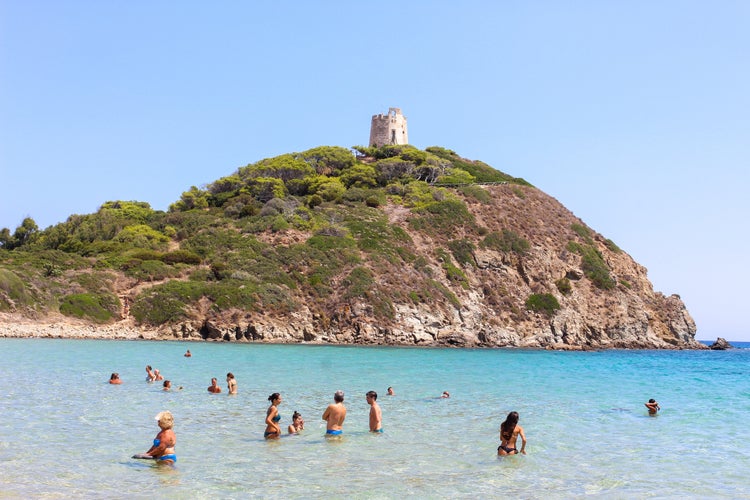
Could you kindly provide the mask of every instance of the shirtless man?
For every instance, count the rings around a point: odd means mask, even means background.
[[[340,390],[334,394],[334,403],[330,404],[322,415],[322,419],[327,421],[327,425],[326,436],[335,436],[343,434],[342,428],[346,413],[346,409],[343,403],[344,399],[344,392]]]
[[[221,389],[218,385],[217,379],[212,377],[211,381],[211,385],[207,388],[208,392],[213,393],[221,393]]]
[[[366,393],[366,399],[367,403],[371,406],[369,416],[369,424],[370,432],[376,432],[381,433],[383,432],[382,425],[382,418],[381,409],[377,402],[377,393],[374,391],[370,391]]]

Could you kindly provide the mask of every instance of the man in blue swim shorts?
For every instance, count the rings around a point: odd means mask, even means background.
[[[344,399],[344,392],[340,390],[334,394],[334,403],[330,404],[325,411],[322,417],[327,423],[326,437],[341,435],[343,431],[342,428],[346,413],[346,409],[343,403]]]
[[[366,400],[370,407],[369,420],[369,424],[370,432],[383,433],[382,424],[382,415],[381,410],[377,402],[377,393],[374,391],[370,391],[366,393]]]

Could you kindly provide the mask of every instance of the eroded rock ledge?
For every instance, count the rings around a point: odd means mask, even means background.
[[[377,325],[362,318],[353,318],[343,327],[322,330],[314,326],[313,318],[300,316],[295,318],[233,317],[234,321],[214,318],[156,328],[139,327],[128,320],[109,325],[92,325],[55,318],[52,322],[26,320],[5,316],[0,325],[0,337],[29,338],[136,340],[156,340],[277,343],[293,344],[298,343],[327,344],[417,346],[428,347],[472,347],[499,348],[506,347],[569,350],[630,349],[706,349],[706,346],[694,340],[690,332],[686,331],[683,338],[661,338],[650,328],[647,320],[611,327],[603,327],[577,322],[581,319],[563,315],[547,322],[548,326],[537,331],[491,328],[485,323],[472,321],[471,314],[456,314],[456,324],[432,314],[413,310],[403,312],[399,327]]]

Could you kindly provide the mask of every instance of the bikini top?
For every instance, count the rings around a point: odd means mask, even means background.
[[[153,441],[153,445],[154,447],[158,447],[160,444],[160,439],[154,439]],[[167,447],[170,448],[172,447]]]
[[[273,422],[279,422],[281,420],[281,416],[277,413],[278,414],[274,417],[272,419]]]

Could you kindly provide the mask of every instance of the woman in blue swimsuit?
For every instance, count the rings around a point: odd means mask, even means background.
[[[146,458],[151,457],[162,463],[173,464],[177,461],[174,448],[176,443],[176,437],[173,428],[174,421],[173,416],[170,411],[162,411],[155,417],[161,430],[156,436],[153,442],[153,446],[140,458]]]
[[[497,450],[499,456],[514,455],[519,453],[516,447],[517,440],[520,435],[522,441],[522,445],[520,453],[525,454],[526,438],[523,428],[518,424],[519,416],[517,412],[513,411],[508,414],[505,421],[501,424],[500,433],[501,443]]]
[[[278,406],[282,400],[280,393],[274,393],[267,398],[271,403],[271,405],[267,411],[265,422],[267,426],[263,436],[267,439],[278,439],[281,435],[281,429],[279,425],[281,418],[278,412]]]

